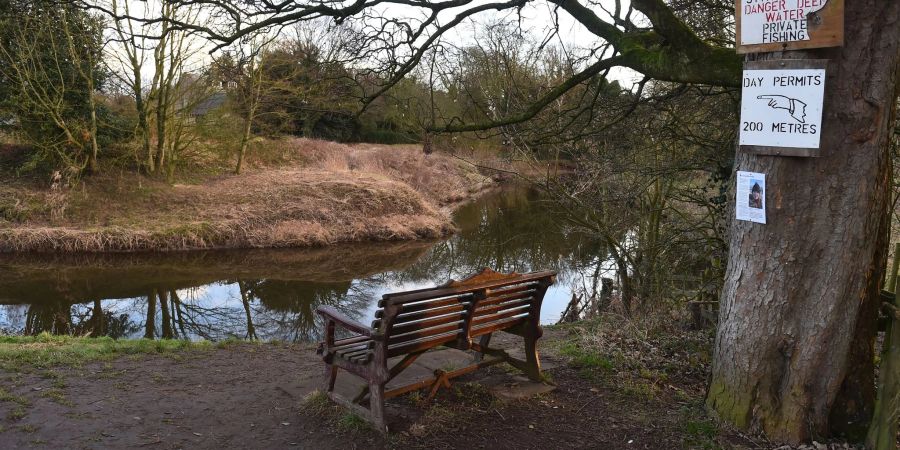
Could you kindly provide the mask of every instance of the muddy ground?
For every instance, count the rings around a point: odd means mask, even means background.
[[[524,449],[589,448],[600,449],[765,448],[769,446],[717,425],[702,414],[703,376],[672,377],[652,389],[617,376],[599,377],[555,350],[568,331],[556,329],[547,334],[541,361],[557,388],[551,392],[523,378],[507,366],[499,366],[457,379],[451,390],[443,390],[434,401],[426,404],[422,395],[412,394],[388,402],[390,436],[384,437],[370,430],[356,418],[327,402],[308,400],[321,381],[322,366],[311,345],[233,343],[208,350],[192,350],[171,355],[135,355],[75,368],[29,369],[0,375],[4,396],[0,402],[0,448],[139,448],[162,449],[191,448],[461,448]],[[445,349],[413,367],[407,378],[425,375],[435,368],[459,367],[469,355]],[[338,390],[349,392],[354,388],[352,376],[340,374]],[[516,347],[516,340],[501,339],[502,347]]]

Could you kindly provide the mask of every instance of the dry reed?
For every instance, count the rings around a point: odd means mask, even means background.
[[[218,178],[196,185],[163,186],[151,198],[138,201],[127,193],[94,190],[89,192],[90,201],[79,202],[78,215],[57,226],[57,220],[30,219],[17,223],[0,220],[0,252],[73,252],[175,250],[211,248],[245,248],[322,246],[341,242],[386,241],[438,238],[453,232],[447,206],[470,197],[490,183],[490,179],[450,157],[436,154],[426,156],[415,146],[348,145],[305,139],[289,140],[294,163],[291,167],[253,169],[242,175]]]

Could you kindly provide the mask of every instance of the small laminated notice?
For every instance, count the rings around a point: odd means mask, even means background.
[[[759,223],[766,223],[765,174],[760,173],[737,171],[736,206],[736,218],[739,220],[749,221]]]

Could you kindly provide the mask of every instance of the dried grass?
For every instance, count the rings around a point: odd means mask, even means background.
[[[90,189],[78,204],[78,215],[55,227],[56,221],[35,219],[0,227],[0,252],[78,252],[322,246],[341,242],[386,241],[438,238],[453,232],[447,206],[468,198],[491,183],[489,179],[450,157],[442,155],[425,156],[417,146],[348,146],[337,143],[293,138],[290,159],[303,162],[286,168],[258,168],[239,176],[228,176],[196,185],[157,186],[150,194],[97,188]]]
[[[420,145],[394,145],[358,144],[351,146],[330,142],[299,138],[292,141],[299,156],[308,166],[335,172],[358,172],[382,176],[389,179],[402,181],[440,206],[450,205],[464,200],[491,183],[490,178],[482,175],[464,162],[450,156],[437,153],[429,155],[424,154]]]

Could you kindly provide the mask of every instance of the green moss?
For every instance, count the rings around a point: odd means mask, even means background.
[[[725,384],[719,381],[714,378],[710,384],[709,393],[707,400],[707,409],[714,413],[721,419],[729,422],[739,429],[747,429],[749,426],[750,414],[751,396],[749,392],[739,392],[733,389],[729,389]]]

